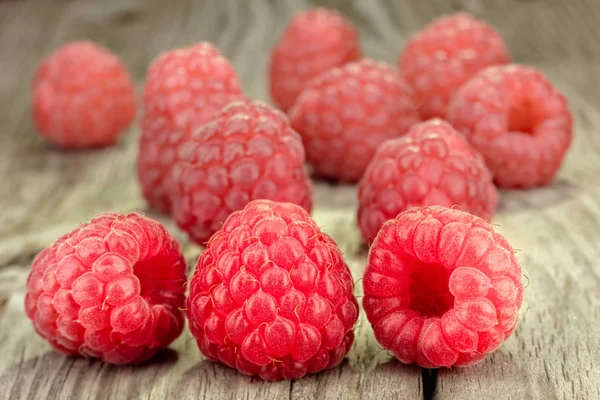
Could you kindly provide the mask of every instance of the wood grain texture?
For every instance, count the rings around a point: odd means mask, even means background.
[[[82,0],[17,0],[0,2],[0,234],[0,399],[184,399],[395,398],[416,399],[425,397],[420,368],[400,364],[377,346],[369,325],[362,315],[356,329],[356,342],[348,358],[339,368],[294,382],[267,383],[242,376],[228,368],[203,360],[187,329],[169,349],[141,367],[114,367],[95,361],[67,358],[54,353],[34,332],[23,311],[24,283],[34,254],[62,234],[102,211],[143,211],[153,216],[140,196],[133,168],[139,131],[135,124],[115,148],[84,152],[63,152],[45,144],[36,134],[29,113],[29,83],[40,57],[67,41],[88,37],[109,47],[126,61],[141,88],[148,63],[159,52],[205,39],[216,44],[237,68],[247,94],[266,101],[266,69],[269,52],[291,14],[318,4],[338,8],[358,26],[366,55],[393,63],[407,35],[440,14],[465,10],[490,20],[505,36],[516,62],[538,65],[569,97],[576,121],[576,136],[570,154],[556,182],[550,187],[530,191],[501,193],[501,204],[495,222],[517,249],[528,281],[520,324],[513,337],[483,363],[471,368],[439,371],[433,396],[438,399],[600,399],[600,338],[600,270],[598,266],[600,231],[600,137],[594,128],[600,125],[599,100],[600,62],[600,3],[596,0],[455,0],[451,1],[339,0],[319,1],[289,0],[205,1],[118,0],[106,1]],[[355,224],[356,195],[354,187],[316,184],[315,219],[339,242],[357,281],[363,273],[365,256]],[[189,244],[169,220],[160,218],[182,242],[191,267],[201,250]],[[355,294],[362,295],[360,282]]]

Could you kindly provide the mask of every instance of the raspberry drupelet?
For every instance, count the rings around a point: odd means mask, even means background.
[[[276,105],[285,111],[289,109],[308,81],[331,68],[340,66],[348,62],[355,61],[361,57],[361,51],[356,30],[344,17],[335,11],[322,8],[318,8],[298,14],[290,21],[285,31],[273,50],[269,67],[270,89],[271,97]]]
[[[382,346],[392,351],[401,362],[409,364],[414,363],[426,368],[466,366],[482,360],[508,338],[515,329],[523,295],[520,267],[508,242],[500,235],[494,232],[490,224],[472,214],[439,206],[411,208],[383,225],[370,249],[363,281],[364,293],[363,306],[368,319],[373,326],[375,336]]]
[[[118,364],[139,363],[151,357],[160,349],[165,348],[180,335],[184,326],[183,306],[186,277],[186,264],[177,242],[160,223],[135,213],[127,215],[109,213],[99,215],[86,224],[63,236],[36,257],[27,281],[25,309],[37,333],[45,339],[58,351],[65,354],[97,358],[109,363]]]
[[[251,200],[264,199],[289,202],[300,205],[309,213],[312,208],[312,185],[304,169],[304,150],[300,137],[291,127],[285,114],[260,102],[236,101],[225,107],[216,119],[183,137],[178,148],[173,150],[174,156],[170,180],[173,186],[169,190],[172,196],[173,209],[172,214],[179,227],[189,234],[190,238],[198,244],[203,244],[219,229],[229,214],[245,207]]]
[[[494,28],[484,21],[479,20],[463,12],[439,17],[409,39],[397,62],[404,77],[414,90],[421,117],[425,120],[435,117],[445,118],[446,107],[454,91],[475,74],[488,66],[504,64],[510,61],[510,56],[503,38]]]
[[[494,176],[495,183],[501,188],[527,188],[546,185],[550,183],[558,171],[572,140],[573,132],[573,119],[565,96],[536,68],[517,65],[508,65],[487,68],[463,85],[454,96],[448,109],[448,119],[456,129],[463,133],[474,148],[481,153]]]
[[[257,376],[267,380],[294,379],[339,365],[349,350],[354,339],[353,328],[358,316],[358,305],[353,293],[353,282],[351,274],[337,245],[328,235],[322,232],[304,209],[296,205],[265,200],[257,200],[229,216],[222,229],[210,239],[206,251],[202,253],[191,281],[187,309],[190,329],[204,355],[214,361],[219,361],[245,374]]]
[[[113,145],[121,134],[132,122],[136,113],[136,104],[135,89],[129,72],[120,59],[108,50],[92,42],[86,41],[77,41],[64,45],[45,59],[38,68],[32,84],[33,110],[34,121],[42,137],[60,147],[78,149]]]
[[[289,112],[290,119],[295,130],[301,135],[306,148],[307,158],[318,176],[350,182],[355,182],[359,180],[379,145],[386,140],[404,135],[411,126],[419,121],[418,113],[413,100],[413,92],[395,69],[387,64],[369,59],[363,59],[357,62],[347,64],[339,68],[334,68],[320,75],[309,83]]]
[[[152,207],[158,211],[167,213],[172,209],[166,188],[171,165],[175,157],[174,148],[186,131],[212,120],[222,107],[235,100],[243,98],[241,86],[236,72],[233,67],[214,45],[202,42],[192,46],[168,51],[159,55],[150,65],[144,91],[144,113],[142,121],[142,135],[140,140],[137,167],[138,176],[144,196]]]
[[[358,224],[366,243],[371,243],[384,222],[394,218],[401,212],[413,206],[422,206],[437,205],[448,207],[457,207],[487,220],[491,219],[497,205],[497,193],[492,181],[492,177],[482,158],[451,125],[442,120],[434,119],[413,126],[408,133],[400,138],[388,140],[380,146],[359,184],[359,195]]]

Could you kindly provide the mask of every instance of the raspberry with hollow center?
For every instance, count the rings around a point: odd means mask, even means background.
[[[27,281],[25,309],[37,333],[45,339],[58,351],[65,354],[97,358],[113,364],[139,363],[151,357],[160,349],[165,348],[181,333],[184,325],[183,313],[186,265],[178,244],[160,223],[135,213],[125,215],[113,213],[102,214],[60,238],[36,257]]]
[[[116,143],[120,133],[130,125],[136,115],[136,106],[135,89],[130,75],[122,61],[108,50],[92,42],[86,41],[79,41],[67,44],[57,50],[45,59],[38,68],[32,84],[33,110],[34,121],[41,135],[50,142],[65,148],[83,148],[107,146]]]
[[[550,183],[558,171],[572,140],[573,132],[573,118],[564,95],[558,91],[542,73],[534,68],[516,65],[487,68],[461,87],[452,99],[448,111],[448,120],[454,127],[465,135],[474,148],[482,154],[498,186],[505,188],[526,188],[546,185]]]
[[[269,68],[270,86],[270,93],[274,103],[284,111],[289,109],[308,81],[331,68],[340,66],[348,62],[359,60],[361,54],[357,32],[351,24],[337,12],[321,8],[317,8],[310,11],[298,14],[291,20],[281,38],[272,52]]]
[[[479,71],[489,66],[508,63],[510,59],[504,40],[496,30],[484,21],[478,20],[466,13],[461,12],[438,18],[410,38],[399,58],[398,63],[404,77],[413,88],[415,92],[421,118],[426,119],[436,117],[445,118],[447,105],[454,91]]]
[[[172,214],[179,227],[188,233],[193,241],[202,245],[220,228],[227,217],[233,212],[242,209],[250,200],[263,199],[289,202],[300,205],[310,212],[312,205],[312,186],[304,169],[304,151],[300,137],[291,127],[285,114],[262,103],[238,101],[230,104],[223,109],[216,119],[183,137],[178,148],[173,149],[174,157],[170,180],[174,186],[168,190],[172,196],[173,209]]]
[[[304,209],[296,205],[265,200],[257,200],[229,216],[222,229],[211,238],[205,251],[201,255],[190,283],[187,311],[190,329],[204,355],[214,361],[219,361],[245,374],[259,376],[265,380],[295,379],[338,365],[350,349],[354,336],[352,329],[358,318],[358,305],[353,293],[353,282],[351,274],[337,245],[327,234],[322,233]]]
[[[144,114],[142,122],[142,134],[139,145],[137,171],[143,194],[151,206],[158,211],[168,213],[171,208],[168,191],[168,177],[175,155],[173,150],[186,131],[212,120],[221,108],[233,101],[243,98],[241,86],[236,72],[227,59],[210,43],[202,42],[190,47],[172,50],[159,55],[150,65],[144,92]]]
[[[491,228],[490,224],[472,214],[439,206],[411,208],[383,225],[370,249],[368,261],[363,280],[364,291],[363,306],[379,343],[391,351],[402,363],[415,363],[426,368],[465,366],[482,360],[508,338],[515,328],[523,296],[520,267],[508,242]]]
[[[413,126],[408,133],[400,138],[388,140],[380,146],[360,182],[358,194],[359,198],[358,223],[365,241],[369,243],[373,240],[384,222],[396,217],[399,213],[413,206],[441,205],[447,207],[457,206],[461,209],[488,220],[493,216],[497,201],[497,192],[492,182],[492,178],[481,156],[469,146],[462,135],[446,122],[438,119],[434,119]]]
[[[419,121],[411,90],[395,69],[387,64],[368,59],[364,59],[360,61],[329,70],[313,80],[300,95],[289,113],[292,125],[300,134],[306,147],[307,158],[318,175],[350,182],[354,182],[359,180],[379,145],[386,140],[404,135],[414,123]]]

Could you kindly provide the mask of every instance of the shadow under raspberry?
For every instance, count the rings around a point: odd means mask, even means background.
[[[259,378],[250,377],[240,373],[236,370],[225,365],[205,359],[194,365],[184,372],[178,383],[173,387],[177,389],[172,393],[172,398],[195,398],[200,393],[210,393],[210,398],[246,398],[241,394],[251,390],[265,393],[271,391],[276,393],[289,385],[289,381],[268,382],[264,381]]]
[[[108,396],[116,394],[116,390],[130,389],[139,392],[143,392],[145,383],[167,373],[176,363],[179,357],[176,351],[169,349],[165,349],[160,351],[148,360],[136,365],[118,366],[101,362],[100,360],[66,356],[53,351],[49,351],[41,355],[29,358],[11,366],[0,376],[0,384],[3,394],[9,394],[9,398],[67,398],[67,394],[75,398],[82,398],[87,397],[90,391],[97,385],[105,389]],[[116,384],[123,375],[127,376],[127,387],[117,388]],[[65,386],[65,381],[72,381],[69,385]]]
[[[402,380],[410,382],[420,386],[421,382],[418,378],[422,372],[419,366],[405,365],[394,359],[378,365],[373,368],[367,368],[364,363],[359,362],[359,366],[353,366],[353,362],[346,359],[338,366],[315,374],[309,375],[295,381],[284,380],[273,382],[264,381],[259,378],[246,376],[227,366],[207,360],[202,361],[188,369],[183,375],[181,379],[174,387],[178,388],[172,398],[187,398],[186,396],[195,396],[199,393],[210,393],[213,398],[245,398],[244,392],[259,393],[266,397],[270,393],[278,393],[283,390],[290,391],[290,397],[311,398],[317,393],[319,398],[338,398],[343,391],[348,389],[348,385],[356,388],[360,398],[380,391],[383,384],[388,388],[388,392],[397,390],[395,398],[404,398],[406,383],[398,384]]]

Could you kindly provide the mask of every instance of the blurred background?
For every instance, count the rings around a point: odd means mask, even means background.
[[[599,105],[600,53],[600,1],[596,0],[335,0],[323,1],[277,0],[165,1],[155,0],[55,0],[0,0],[0,200],[0,260],[15,257],[25,242],[34,251],[90,217],[102,211],[150,211],[141,195],[134,169],[140,132],[138,117],[116,146],[98,150],[64,151],[46,143],[37,133],[31,117],[30,83],[39,62],[54,50],[70,41],[88,39],[103,45],[122,58],[134,77],[139,99],[148,64],[161,52],[201,41],[213,42],[236,68],[246,94],[268,102],[267,68],[270,53],[292,15],[320,5],[338,10],[357,27],[364,55],[394,64],[408,36],[443,14],[465,11],[490,22],[504,36],[514,62],[536,66],[541,69],[560,90],[567,93],[575,119],[575,139],[553,187],[533,191],[512,192],[510,196],[500,195],[500,210],[547,205],[573,196],[576,186],[586,186],[591,193],[599,193],[593,183],[600,168],[600,141],[594,127],[600,125]],[[356,206],[354,186],[340,186],[333,190],[328,184],[317,185],[315,196],[316,211],[336,212],[342,222],[331,234],[356,231],[353,217]],[[356,249],[358,236],[347,249]]]
[[[0,175],[3,181],[0,187],[3,209],[0,213],[0,240],[41,229],[39,221],[79,223],[78,219],[105,210],[123,211],[145,208],[133,172],[139,128],[134,123],[116,147],[94,151],[77,152],[68,155],[45,143],[35,131],[30,114],[30,81],[40,60],[54,49],[72,40],[89,39],[104,45],[123,59],[133,74],[139,89],[143,83],[147,65],[160,52],[204,40],[214,43],[235,66],[247,94],[252,97],[268,101],[266,76],[269,53],[289,18],[296,12],[320,5],[338,9],[357,26],[365,55],[394,64],[407,36],[437,16],[463,10],[489,21],[504,35],[515,62],[534,65],[542,69],[559,88],[568,92],[576,118],[577,134],[570,157],[586,158],[595,147],[582,145],[587,129],[596,117],[587,108],[597,106],[599,96],[596,84],[600,77],[600,69],[595,67],[600,55],[600,4],[597,0],[430,0],[407,0],[304,1],[294,0],[151,1],[133,0],[95,1],[91,0],[65,1],[0,0]],[[567,158],[562,174],[584,174],[598,164],[593,163],[577,169]]]

